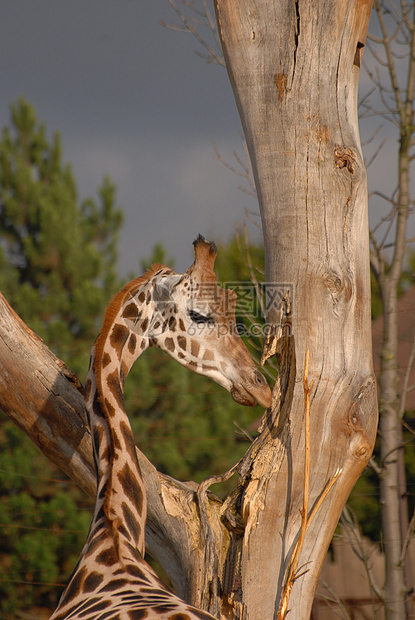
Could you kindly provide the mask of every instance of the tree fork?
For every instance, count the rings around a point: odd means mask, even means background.
[[[372,363],[366,173],[361,152],[357,115],[357,84],[371,8],[370,0],[356,0],[346,3],[335,0],[287,0],[276,3],[259,0],[253,5],[250,0],[216,0],[216,14],[226,64],[249,150],[263,224],[267,287],[290,282],[292,314],[289,325],[291,354],[290,387],[278,416],[270,412],[268,435],[249,450],[240,470],[247,473],[239,501],[245,528],[240,556],[240,586],[235,601],[235,618],[274,618],[279,607],[287,563],[300,531],[304,461],[302,370],[294,361],[304,359],[306,346],[310,349],[309,377],[314,381],[311,404],[310,508],[315,504],[322,489],[339,468],[343,471],[306,533],[299,564],[309,569],[294,582],[290,598],[290,618],[308,618],[321,566],[344,503],[373,450],[377,423],[377,398]],[[268,307],[269,336],[264,348],[264,358],[282,347],[276,336],[280,309]],[[269,464],[265,477],[259,463]],[[287,345],[287,336],[283,336],[283,350]]]

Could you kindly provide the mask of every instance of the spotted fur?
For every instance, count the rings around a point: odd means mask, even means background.
[[[94,457],[97,474],[97,493],[93,517],[88,536],[76,568],[51,620],[131,620],[135,619],[162,620],[199,620],[213,617],[185,603],[164,587],[144,558],[147,507],[145,490],[129,421],[123,405],[123,384],[132,364],[147,346],[159,346],[184,365],[210,377],[226,387],[237,401],[248,405],[257,400],[266,406],[270,405],[270,390],[264,379],[256,369],[245,347],[235,331],[231,331],[234,321],[234,300],[230,310],[224,304],[230,293],[217,287],[212,265],[217,251],[212,244],[200,237],[195,243],[196,261],[181,277],[165,266],[156,265],[142,277],[132,281],[114,297],[106,311],[101,331],[92,350],[89,371],[85,389],[86,404],[93,440]],[[228,325],[229,335],[223,329],[220,337],[201,329],[190,337],[191,316],[201,317],[202,300],[205,312],[219,325]],[[211,297],[201,299],[204,283],[209,283]]]

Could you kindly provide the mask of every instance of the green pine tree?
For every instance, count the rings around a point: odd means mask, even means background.
[[[98,325],[97,320],[111,295],[118,286],[116,267],[118,235],[122,220],[121,211],[115,207],[115,188],[107,177],[98,191],[98,202],[90,198],[80,203],[70,165],[63,164],[59,134],[55,134],[49,144],[44,126],[38,123],[34,109],[22,99],[11,106],[12,127],[3,129],[0,142],[0,287],[14,308],[37,334],[77,373],[85,374],[90,345],[95,338]]]
[[[57,133],[49,140],[44,126],[38,122],[34,109],[22,99],[11,106],[11,124],[3,130],[0,140],[0,289],[16,311],[60,358],[83,379],[87,371],[90,348],[97,334],[104,309],[111,296],[120,286],[116,270],[118,235],[122,219],[121,211],[115,205],[115,189],[108,177],[104,180],[96,199],[80,201],[70,166],[63,163],[60,139]],[[42,608],[53,609],[61,590],[56,584],[65,584],[74,566],[85,539],[90,520],[91,499],[87,498],[55,468],[14,424],[2,413],[0,419],[0,617],[6,620],[16,617],[19,612],[35,607],[40,618]]]

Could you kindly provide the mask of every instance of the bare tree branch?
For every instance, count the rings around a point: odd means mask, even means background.
[[[173,0],[169,0],[170,4],[183,25],[169,24],[160,19],[160,24],[164,27],[182,32],[187,32],[193,35],[202,47],[207,53],[203,54],[197,51],[196,53],[210,63],[216,64],[224,67],[225,65],[221,50],[219,37],[216,26],[216,22],[208,8],[207,2],[203,0],[203,11],[199,11],[194,5],[194,3],[184,0],[183,4],[195,14],[198,18],[190,17],[183,12],[176,4]],[[206,25],[212,32],[217,48],[216,50],[209,44],[203,36],[201,36],[198,29],[201,25]]]
[[[414,329],[413,337],[413,341],[410,353],[408,360],[408,363],[405,374],[404,379],[401,397],[400,401],[399,412],[400,417],[402,418],[405,412],[406,397],[409,392],[411,388],[408,388],[409,379],[411,371],[413,366],[415,355],[415,331]]]
[[[345,620],[351,620],[351,618],[345,607],[340,599],[336,594],[334,590],[330,587],[328,583],[322,579],[320,579],[318,584],[326,589],[329,593],[331,597],[325,596],[320,591],[317,595],[326,601],[328,606],[334,614],[341,618]],[[329,603],[335,603],[338,607],[342,613],[339,613],[335,606]]]
[[[388,71],[391,80],[391,84],[395,97],[395,99],[399,115],[403,114],[404,110],[394,61],[391,51],[391,41],[393,37],[388,36],[387,28],[385,22],[380,0],[374,0],[374,6],[378,19],[382,34],[382,44],[386,54]]]
[[[376,596],[383,602],[385,601],[383,593],[376,582],[369,560],[369,556],[364,549],[364,543],[358,523],[350,509],[346,505],[342,512],[341,523],[348,534],[351,545],[354,552],[364,565],[368,578],[371,587]]]
[[[413,533],[415,532],[415,511],[414,511],[406,533],[402,548],[402,551],[400,559],[400,565],[404,564],[405,559]]]
[[[233,151],[233,155],[240,168],[240,169],[237,168],[224,159],[220,153],[214,141],[212,139],[212,144],[217,158],[222,164],[234,174],[245,179],[249,186],[250,190],[240,186],[237,188],[255,198],[257,198],[256,187],[253,179],[249,156],[245,139],[241,136],[243,142],[245,161],[243,161],[236,151]]]

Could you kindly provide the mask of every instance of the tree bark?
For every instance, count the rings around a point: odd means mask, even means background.
[[[280,376],[280,384],[287,387],[276,400],[277,412],[267,420],[267,438],[261,437],[244,458],[239,503],[244,520],[244,534],[240,546],[238,589],[233,593],[238,618],[276,618],[284,585],[284,575],[292,548],[299,533],[303,491],[304,427],[303,362],[307,347],[310,352],[309,378],[314,381],[311,398],[311,448],[310,503],[311,508],[338,467],[343,472],[306,534],[299,565],[307,570],[294,582],[290,603],[290,618],[305,618],[309,615],[321,565],[346,498],[368,460],[374,444],[377,421],[376,389],[372,366],[366,175],[360,147],[356,104],[359,68],[371,10],[371,1],[282,1],[278,3],[216,0],[217,17],[226,63],[252,161],[263,225],[268,287],[288,288],[290,308],[282,323],[291,336],[278,341],[279,308],[269,304],[267,322],[272,328],[265,348],[266,356],[281,348],[286,356],[289,345],[289,377]]]
[[[384,312],[384,340],[382,346],[380,380],[380,431],[382,438],[380,454],[382,469],[382,474],[380,478],[380,493],[383,539],[383,545],[385,556],[385,580],[384,591],[385,617],[389,620],[399,620],[406,617],[405,597],[404,563],[400,562],[403,542],[406,531],[401,532],[401,516],[399,490],[400,486],[399,475],[399,459],[403,457],[403,438],[401,421],[399,413],[397,361],[398,335],[398,313],[397,309],[398,295],[397,281],[387,279],[382,285]]]

